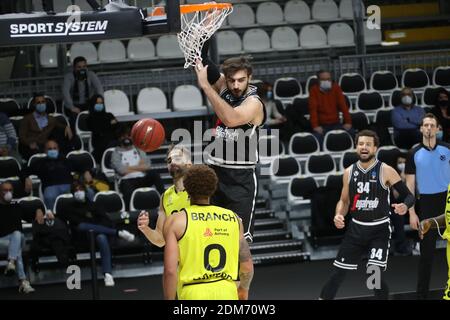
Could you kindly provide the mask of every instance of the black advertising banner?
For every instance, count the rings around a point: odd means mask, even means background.
[[[139,10],[122,10],[111,12],[83,12],[77,15],[62,14],[58,15],[34,14],[11,14],[0,16],[0,46],[6,46],[29,45],[51,43],[60,43],[103,40],[117,38],[129,38],[142,36],[143,31],[142,22],[142,17]]]

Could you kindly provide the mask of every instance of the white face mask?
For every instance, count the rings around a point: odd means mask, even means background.
[[[410,96],[403,96],[401,101],[403,101],[401,102],[405,105],[411,105],[413,101],[412,97]]]
[[[405,168],[405,163],[398,163],[397,167],[400,172],[404,172]]]
[[[74,194],[75,199],[80,202],[84,202],[85,200],[85,191],[81,190],[80,191],[76,191]]]
[[[10,202],[12,200],[13,196],[12,192],[9,191],[4,194],[4,198],[3,198],[5,202]]]
[[[320,87],[321,89],[326,91],[330,90],[332,86],[332,82],[329,80],[323,80],[321,81],[320,82]]]

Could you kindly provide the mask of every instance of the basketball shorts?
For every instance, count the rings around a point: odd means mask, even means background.
[[[211,165],[215,172],[219,180],[216,192],[210,202],[214,205],[220,206],[233,211],[242,219],[244,230],[243,229],[244,236],[248,242],[253,242],[254,223],[255,217],[254,213],[257,191],[257,181],[256,174],[254,169],[232,169]]]
[[[444,292],[444,296],[443,299],[446,300],[450,300],[450,241],[448,241],[447,244],[447,253],[446,251],[447,257],[448,275],[448,279],[446,287]]]
[[[339,268],[351,270],[356,270],[361,259],[368,259],[367,266],[372,265],[380,267],[381,270],[386,270],[388,257],[391,234],[390,218],[385,219],[385,220],[377,222],[379,224],[356,222],[353,218],[351,221],[346,232],[338,253],[336,260],[334,261],[333,265]]]
[[[178,300],[238,300],[237,287],[234,281],[220,280],[222,281],[216,281],[209,283],[202,283],[198,284],[184,285],[179,291]]]

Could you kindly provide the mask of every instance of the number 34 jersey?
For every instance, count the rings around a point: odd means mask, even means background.
[[[362,222],[375,222],[386,219],[390,214],[389,187],[385,186],[382,179],[383,173],[383,168],[387,165],[377,160],[367,169],[362,168],[359,161],[352,165],[349,178],[349,189],[350,209],[349,209],[353,219]]]
[[[180,252],[180,256],[178,274],[179,287],[196,284],[223,281],[229,281],[233,282],[237,279],[239,259],[239,217],[232,211],[221,207],[210,205],[194,205],[184,209],[187,215],[187,223],[185,233],[178,242]]]

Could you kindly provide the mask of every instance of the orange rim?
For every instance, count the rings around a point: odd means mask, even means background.
[[[180,5],[180,13],[182,14],[186,14],[199,11],[206,11],[212,9],[217,9],[222,10],[232,8],[232,4],[230,3],[206,3],[202,4],[196,4]],[[161,16],[166,14],[165,12],[165,8],[163,7],[155,7],[150,15],[155,16]]]

